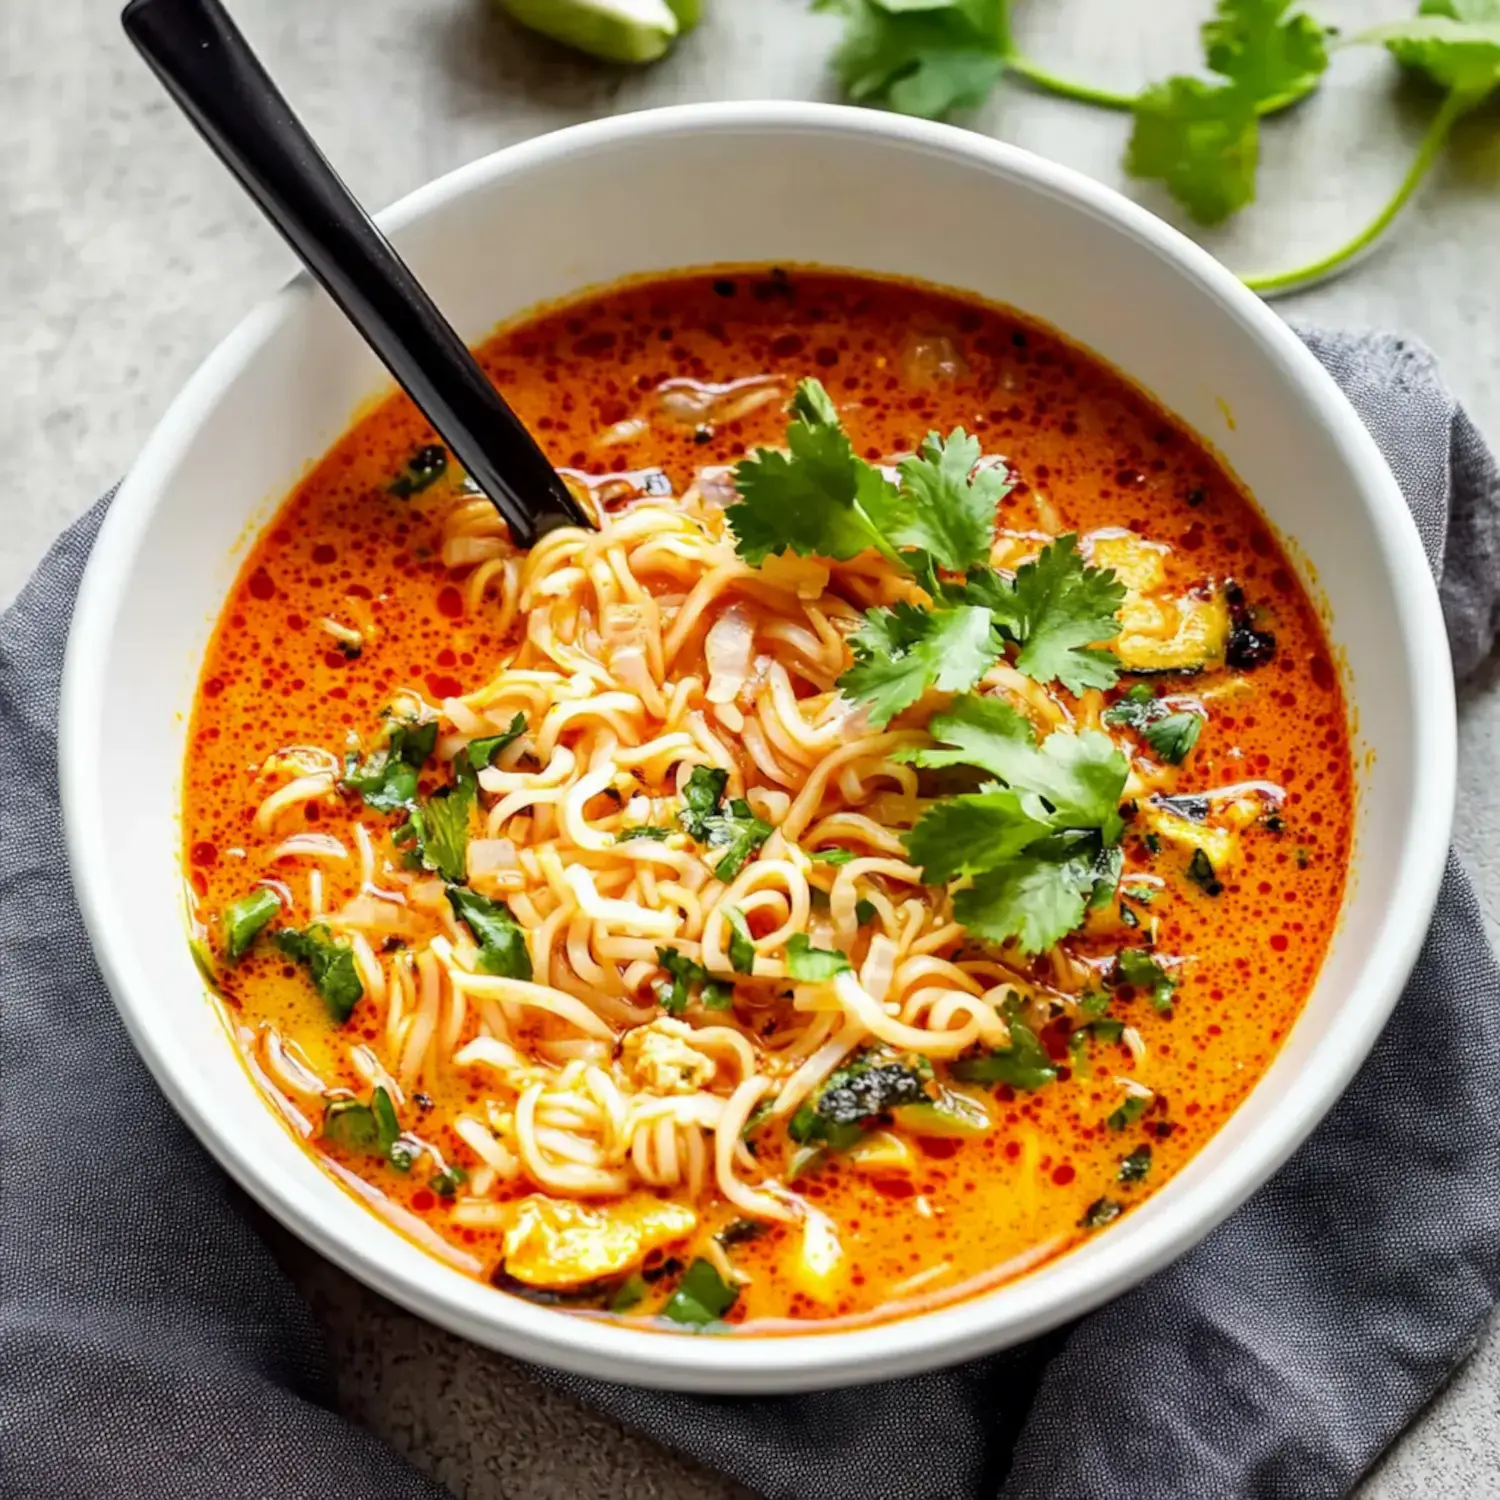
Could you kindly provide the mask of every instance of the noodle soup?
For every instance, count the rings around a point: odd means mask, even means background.
[[[185,774],[185,852],[197,952],[251,1069],[293,1130],[342,1182],[431,1251],[509,1294],[666,1328],[770,1332],[883,1318],[999,1284],[1103,1231],[1173,1176],[1255,1085],[1310,992],[1340,908],[1350,839],[1352,776],[1344,704],[1320,622],[1276,540],[1234,481],[1196,439],[1114,371],[1019,315],[920,287],[832,273],[747,269],[629,284],[503,330],[480,356],[601,524],[598,534],[559,530],[522,554],[405,397],[394,397],[346,436],[284,504],[246,560],[203,665]]]

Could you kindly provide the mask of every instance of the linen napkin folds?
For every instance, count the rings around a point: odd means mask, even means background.
[[[1310,1140],[1263,1190],[1175,1265],[1076,1324],[1031,1344],[943,1372],[804,1397],[746,1399],[677,1397],[539,1370],[538,1376],[778,1500],[1214,1500],[1255,1496],[1304,1500],[1344,1494],[1472,1348],[1500,1291],[1500,981],[1470,884],[1451,859],[1430,935],[1399,1007],[1356,1081]],[[310,1316],[250,1224],[243,1201],[170,1110],[127,1041],[89,950],[68,878],[58,800],[55,723],[64,641],[74,596],[108,497],[65,532],[0,626],[0,1495],[7,1500],[261,1500],[439,1500],[445,1491],[332,1411],[332,1384]],[[1387,335],[1357,338],[1305,329],[1302,336],[1352,400],[1398,477],[1441,587],[1457,672],[1467,675],[1491,650],[1500,603],[1500,472],[1423,348]]]

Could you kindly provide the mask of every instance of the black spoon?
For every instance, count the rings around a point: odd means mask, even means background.
[[[514,411],[496,391],[455,331],[322,155],[218,0],[130,0],[121,17],[126,33],[178,104],[439,432],[470,476],[496,506],[520,546],[528,547],[554,527],[593,525]]]

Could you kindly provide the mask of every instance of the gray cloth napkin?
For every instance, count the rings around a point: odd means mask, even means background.
[[[1254,1496],[1305,1500],[1343,1494],[1471,1348],[1500,1289],[1500,981],[1467,878],[1450,864],[1430,937],[1394,1018],[1345,1098],[1282,1173],[1192,1253],[1071,1329],[947,1372],[807,1397],[742,1400],[677,1397],[541,1371],[543,1378],[779,1500],[1218,1500]],[[129,1046],[90,954],[67,876],[58,804],[54,733],[65,626],[104,501],[63,535],[0,627],[0,1495],[6,1500],[261,1500],[440,1500],[443,1491],[332,1412],[330,1382],[315,1327],[248,1219],[245,1203],[176,1119]],[[1500,472],[1422,348],[1384,336],[1359,340],[1305,330],[1303,337],[1352,398],[1402,482],[1442,589],[1458,671],[1469,672],[1491,649],[1500,605]]]

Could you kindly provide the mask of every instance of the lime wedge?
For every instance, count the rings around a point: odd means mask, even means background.
[[[559,42],[608,61],[639,64],[653,61],[665,54],[679,35],[691,29],[699,19],[701,0],[500,0],[501,7],[520,23]]]

